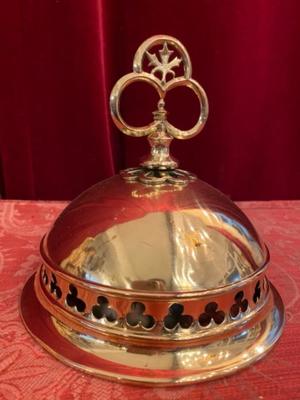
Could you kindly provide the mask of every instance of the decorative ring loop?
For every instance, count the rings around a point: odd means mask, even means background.
[[[209,108],[206,94],[204,90],[198,83],[198,82],[192,79],[187,80],[183,78],[177,78],[169,82],[166,87],[166,91],[169,91],[177,87],[183,86],[191,89],[196,94],[199,101],[200,109],[199,115],[198,119],[196,123],[191,129],[187,130],[181,130],[175,127],[167,121],[165,123],[167,132],[175,138],[180,139],[188,139],[193,137],[197,135],[203,128],[206,122],[208,115]]]
[[[118,80],[112,90],[110,98],[110,105],[112,118],[116,126],[124,133],[130,136],[140,137],[148,135],[156,131],[156,127],[157,123],[155,121],[145,126],[139,127],[135,127],[131,126],[125,122],[120,112],[120,99],[123,92],[126,87],[135,82],[141,81],[146,82],[153,86],[157,91],[160,98],[164,98],[165,94],[160,85],[158,79],[153,79],[153,75],[146,73],[138,74],[133,72],[124,76]]]
[[[166,133],[175,138],[182,139],[188,139],[198,134],[204,126],[208,116],[208,101],[204,89],[194,80],[191,77],[192,68],[189,56],[184,46],[176,39],[169,36],[158,35],[146,40],[138,49],[135,55],[133,66],[133,72],[126,75],[119,79],[112,90],[110,98],[110,107],[113,120],[117,127],[124,133],[128,135],[137,137],[146,136],[152,134],[162,127],[162,122]],[[164,100],[167,92],[177,87],[182,86],[190,88],[196,94],[200,104],[200,110],[198,120],[194,127],[188,130],[181,130],[175,127],[167,121],[165,117],[166,113],[161,112],[159,120],[157,119],[145,126],[139,127],[135,127],[126,123],[120,112],[120,98],[125,88],[131,84],[138,81],[144,81],[154,87],[158,93],[161,100]],[[149,60],[149,66],[153,67],[150,73],[143,70],[143,63],[146,56]],[[154,53],[150,53],[151,48],[160,44],[164,45],[159,51],[159,57]],[[183,75],[177,77],[173,69],[178,67],[183,63]],[[171,57],[173,50],[168,49],[168,45],[172,46],[181,57]],[[167,80],[170,75],[172,78]]]
[[[192,75],[192,66],[189,55],[186,49],[179,40],[173,37],[166,35],[157,35],[144,41],[139,47],[135,54],[133,65],[133,71],[139,73],[143,72],[143,62],[144,58],[148,51],[153,47],[158,45],[167,43],[174,47],[182,57],[182,60],[184,68],[184,76],[186,79],[190,79]]]

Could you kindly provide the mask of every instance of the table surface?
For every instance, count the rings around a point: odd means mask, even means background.
[[[62,364],[46,353],[26,332],[19,317],[18,303],[23,285],[40,264],[39,251],[39,241],[57,215],[65,206],[66,202],[42,202],[1,200],[0,205],[0,399],[61,400],[112,400],[119,399],[142,400],[197,400],[201,399],[220,400],[229,399],[248,400],[269,400],[300,399],[300,201],[244,202],[239,204],[255,225],[270,249],[271,261],[268,276],[280,292],[286,307],[286,324],[282,338],[274,348],[264,359],[238,374],[211,382],[176,388],[151,388],[137,387],[110,382],[86,375]]]

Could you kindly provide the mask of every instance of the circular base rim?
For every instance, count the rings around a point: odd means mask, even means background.
[[[196,354],[203,354],[204,345],[181,350],[177,348],[167,352],[138,348],[119,346],[75,332],[56,320],[42,306],[38,300],[34,290],[34,274],[26,283],[23,289],[20,302],[20,312],[23,323],[30,334],[51,354],[64,363],[92,375],[119,382],[140,385],[172,386],[183,385],[211,380],[231,374],[257,361],[270,351],[281,335],[284,324],[284,306],[280,296],[274,286],[270,284],[271,294],[273,298],[273,305],[271,310],[264,319],[251,328],[251,341],[242,337],[246,330],[239,334],[240,340],[236,337],[214,342],[209,352],[209,359],[213,361],[211,366],[196,359]],[[183,362],[179,365],[173,366],[173,363],[163,369],[153,368],[153,365],[160,365],[163,360],[167,358],[178,361],[178,354],[184,351],[190,363],[187,368]],[[220,350],[223,355],[229,354],[229,359],[220,358]],[[133,365],[136,359],[138,365]]]

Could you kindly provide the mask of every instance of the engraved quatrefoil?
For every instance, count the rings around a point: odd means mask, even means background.
[[[177,169],[178,163],[170,156],[169,147],[173,138],[182,139],[188,139],[198,134],[204,127],[208,114],[208,102],[205,92],[198,82],[192,79],[192,70],[190,58],[184,46],[176,39],[170,36],[159,35],[146,40],[138,49],[133,60],[133,71],[119,79],[112,90],[110,98],[110,107],[113,120],[117,127],[125,134],[136,137],[147,136],[151,147],[151,155],[141,164],[142,168],[125,170],[120,176],[129,181],[139,180],[143,183],[161,185],[165,183],[183,185],[194,178],[185,171]],[[149,84],[155,88],[160,98],[157,111],[153,112],[154,120],[146,126],[136,127],[127,124],[120,112],[120,98],[126,87],[138,80]],[[166,93],[180,86],[188,87],[195,93],[199,101],[199,116],[197,122],[191,129],[181,130],[172,125],[167,119],[167,114],[165,107]],[[151,68],[149,73],[144,68],[145,60],[148,60],[148,64]],[[180,73],[179,66],[183,67],[183,73]],[[157,46],[162,46],[158,51],[157,56]]]

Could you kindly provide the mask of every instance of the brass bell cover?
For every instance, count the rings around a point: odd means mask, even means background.
[[[227,197],[189,172],[179,169],[177,163],[170,155],[169,146],[173,138],[186,139],[194,136],[202,130],[208,115],[208,101],[203,88],[193,79],[189,55],[183,45],[174,37],[159,35],[146,40],[135,53],[132,72],[119,79],[112,90],[110,103],[113,120],[120,130],[131,136],[147,136],[151,147],[151,154],[139,167],[128,169],[91,187],[70,203],[56,220],[41,242],[41,266],[25,285],[21,298],[20,311],[24,324],[33,337],[48,351],[63,362],[91,374],[118,381],[149,385],[177,385],[203,381],[230,374],[249,365],[266,354],[281,336],[284,320],[284,306],[278,293],[266,276],[269,259],[268,249],[245,214]],[[143,127],[134,127],[127,124],[120,113],[120,97],[127,86],[136,81],[146,82],[155,88],[160,98],[152,123]],[[199,119],[192,129],[185,131],[176,128],[168,121],[165,106],[167,92],[178,86],[186,86],[194,92],[199,100]]]

